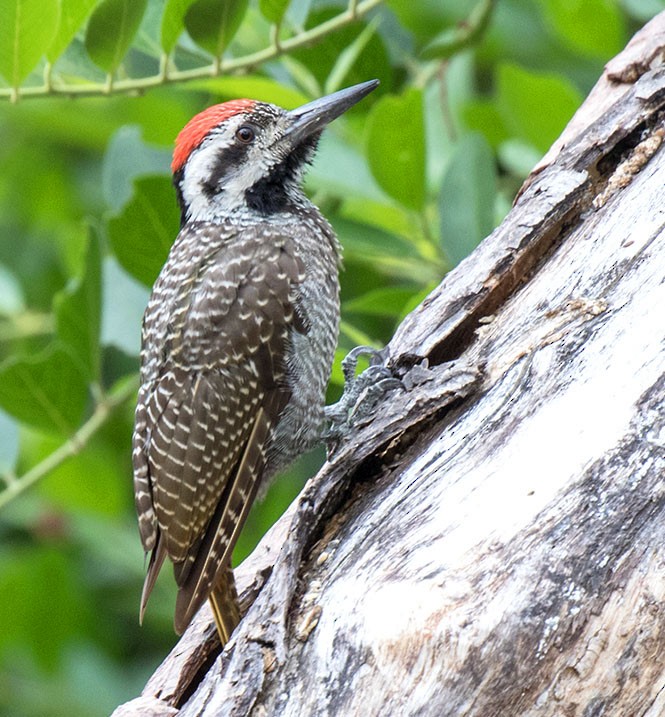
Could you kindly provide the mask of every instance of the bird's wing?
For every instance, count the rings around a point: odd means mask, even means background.
[[[143,542],[152,552],[143,598],[143,607],[166,553],[174,562],[179,591],[176,622],[182,629],[210,592],[217,568],[227,559],[255,493],[265,462],[265,451],[272,431],[291,392],[285,377],[284,357],[295,321],[295,289],[305,276],[303,266],[294,256],[291,239],[258,237],[256,243],[228,244],[201,262],[195,279],[173,311],[171,335],[167,346],[157,347],[166,356],[160,375],[145,394],[142,418],[145,426],[136,442],[142,455],[135,459],[136,482],[149,485],[149,499],[136,497],[143,523],[153,520],[154,539]]]
[[[269,432],[273,424],[270,413],[274,412],[279,398],[277,392],[272,392],[263,408],[259,410],[240,462],[216,510],[184,580],[180,576],[176,567],[176,579],[179,585],[174,620],[176,632],[181,634],[210,593],[220,569],[228,559],[252,504],[259,485],[261,473],[265,464],[265,450]]]

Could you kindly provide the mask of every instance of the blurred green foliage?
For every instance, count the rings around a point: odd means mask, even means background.
[[[346,85],[378,76],[382,87],[327,130],[306,187],[335,227],[345,248],[342,334],[329,398],[340,391],[339,358],[356,343],[385,344],[403,316],[502,219],[527,172],[552,143],[601,72],[604,64],[642,23],[665,6],[663,0],[421,0],[318,1],[314,0],[0,0],[0,97],[19,101],[0,104],[0,472],[0,715],[68,717],[106,715],[117,704],[135,695],[175,641],[171,626],[174,587],[167,570],[157,585],[143,629],[136,624],[144,565],[135,522],[131,484],[130,441],[142,312],[152,283],[177,232],[179,217],[168,171],[172,139],[191,116],[209,104],[244,95],[290,107]],[[235,558],[244,557],[324,458],[321,450],[303,459],[272,487],[267,500],[253,511]]]

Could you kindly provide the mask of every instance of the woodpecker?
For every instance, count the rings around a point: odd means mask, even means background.
[[[302,176],[315,151],[323,128],[377,87],[377,79],[339,91],[291,111],[258,101],[240,99],[209,107],[191,120],[176,138],[172,167],[182,226],[153,290],[143,318],[140,383],[133,436],[134,487],[141,541],[150,558],[141,600],[140,619],[166,556],[173,563],[177,589],[174,628],[180,635],[206,599],[210,599],[222,645],[227,641],[240,618],[230,555],[255,497],[273,475],[321,439],[324,423],[324,398],[338,335],[340,246],[332,228],[302,190]]]

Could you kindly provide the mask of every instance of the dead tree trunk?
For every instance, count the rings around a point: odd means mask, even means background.
[[[665,715],[665,227],[665,67],[665,12],[649,24],[613,62],[558,144],[531,177],[505,222],[405,320],[388,347],[391,365],[404,375],[405,390],[391,392],[371,423],[357,429],[238,572],[247,614],[221,656],[207,612],[203,612],[137,699],[115,711],[117,715],[242,716],[464,715],[477,717],[609,715],[616,717]],[[430,369],[412,366],[425,357]]]

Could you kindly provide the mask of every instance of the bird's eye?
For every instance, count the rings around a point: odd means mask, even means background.
[[[241,125],[236,132],[236,138],[241,142],[247,144],[252,142],[255,137],[255,133],[252,127],[247,125]]]

